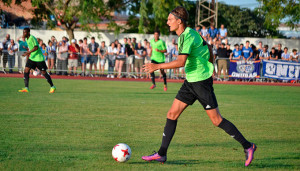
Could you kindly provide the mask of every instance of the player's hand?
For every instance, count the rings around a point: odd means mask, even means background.
[[[160,52],[156,47],[155,51]]]
[[[21,56],[24,56],[25,57],[30,55],[30,52],[26,52]]]
[[[143,70],[148,73],[151,73],[159,69],[157,64],[150,63],[148,64],[143,65]]]

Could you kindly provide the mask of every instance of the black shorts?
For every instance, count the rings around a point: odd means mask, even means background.
[[[33,61],[29,59],[28,59],[26,63],[26,66],[24,66],[32,69],[36,69],[37,68],[41,71],[46,71],[48,69],[46,64],[45,61],[37,62]]]
[[[207,110],[214,109],[218,107],[218,104],[214,93],[213,84],[213,78],[211,77],[207,79],[202,81],[194,82],[190,83],[185,80],[177,95],[176,94],[176,99],[177,99],[189,105],[191,105],[197,100],[199,101],[205,110]]]
[[[155,60],[151,60],[151,63],[158,64],[165,63],[163,62],[156,62]]]

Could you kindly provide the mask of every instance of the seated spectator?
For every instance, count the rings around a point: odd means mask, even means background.
[[[260,52],[259,57],[260,60],[269,60],[270,55],[269,54],[268,49],[267,51],[268,47],[269,46],[265,45],[262,52]]]
[[[243,55],[243,59],[246,61],[248,61],[252,59],[253,55],[253,51],[251,47],[249,47],[250,42],[248,41],[246,41],[246,43],[245,48],[244,46],[242,51]]]
[[[195,29],[199,34],[201,30],[201,29],[200,25],[197,25]]]
[[[121,76],[123,65],[124,64],[126,59],[125,52],[125,46],[121,47],[123,46],[119,43],[117,46],[117,52],[116,61],[115,68],[117,69],[114,69],[118,72],[118,76],[116,77],[121,78]]]
[[[230,60],[240,60],[242,55],[242,51],[239,49],[239,45],[237,44],[233,45],[235,46],[235,48],[231,54],[230,56]]]
[[[285,46],[284,51],[281,55],[281,60],[288,61],[290,60],[290,54],[288,52],[288,48],[286,47]]]
[[[10,39],[10,44],[8,46],[8,61],[9,73],[13,73],[13,69],[15,65],[15,57],[16,53],[18,50],[18,45],[16,44],[15,43],[13,39]]]
[[[296,49],[293,49],[291,54],[290,55],[290,60],[296,62],[298,62],[299,54],[298,54]]]
[[[200,32],[200,33],[203,38],[207,38],[209,33],[208,32],[207,28],[204,26],[203,26]]]
[[[213,26],[215,25],[211,25],[211,26],[208,32],[210,37],[214,39],[214,38],[218,38],[218,30]]]
[[[278,58],[279,61],[281,58],[281,56],[283,52],[282,48],[282,44],[279,43],[277,46],[279,48],[275,50],[277,54]]]
[[[274,47],[270,50],[272,51],[268,54],[270,55],[269,58],[271,60],[277,60],[278,58],[277,54],[275,50],[275,47]]]
[[[223,78],[226,79],[227,74],[228,76],[227,72],[228,68],[227,67],[227,48],[226,50],[225,45],[226,44],[222,43],[220,48],[217,49],[217,54],[218,58],[221,58],[219,59],[218,59],[217,63],[218,67],[218,76],[220,79],[221,73],[222,69],[223,71]]]
[[[218,34],[219,32],[219,37],[221,40],[226,39],[227,39],[227,30],[228,29],[224,28],[224,24],[221,24],[221,29],[220,27]]]
[[[57,60],[58,58],[57,65],[57,70],[56,74],[59,75],[67,75],[67,64],[68,60],[67,62],[68,56],[68,44],[67,46],[66,41],[63,40],[61,43],[59,48],[58,51]]]
[[[100,55],[100,59],[99,68],[100,76],[104,75],[104,74],[106,59],[108,55],[108,53],[106,45],[105,46],[105,41],[102,41],[101,43],[99,57]]]
[[[74,76],[76,74],[78,65],[78,53],[80,52],[80,48],[78,44],[77,44],[75,39],[72,39],[71,44],[68,48],[69,55],[68,64],[69,75],[72,76]]]
[[[143,78],[142,76],[143,68],[142,70],[144,63],[144,58],[146,55],[146,51],[141,45],[141,43],[138,43],[138,45],[136,49],[135,50],[135,69],[137,76],[138,77]]]

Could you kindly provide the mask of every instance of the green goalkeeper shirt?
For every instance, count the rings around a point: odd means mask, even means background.
[[[187,27],[184,32],[180,35],[178,39],[179,55],[188,55],[185,65],[186,78],[188,82],[196,82],[200,81],[205,80],[212,76],[214,68],[212,63],[208,61],[210,57],[209,49],[206,43],[202,38],[198,32],[194,30],[189,27]]]
[[[26,40],[27,45],[28,43],[28,47],[30,51],[36,46],[38,46],[38,49],[30,54],[30,55],[29,59],[35,62],[41,62],[45,60],[44,57],[44,56],[40,48],[39,47],[38,41],[37,40],[34,36],[30,35],[31,36],[27,39]]]

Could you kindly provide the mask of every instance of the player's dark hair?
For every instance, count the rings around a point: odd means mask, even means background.
[[[160,36],[160,32],[157,28],[154,32],[154,33],[158,33]]]
[[[240,46],[237,44],[233,45],[236,46]]]
[[[244,46],[244,44],[242,42],[240,45]]]
[[[149,41],[146,39],[144,39],[144,41]]]
[[[22,30],[29,32],[30,32],[30,28],[25,28]]]
[[[247,39],[246,43],[250,43],[249,39],[248,41]]]
[[[95,40],[95,37],[91,37],[91,39]]]
[[[291,51],[294,52],[298,50],[294,49]]]
[[[176,17],[177,18],[181,20],[186,27],[187,23],[187,22],[189,18],[189,15],[187,11],[184,7],[180,6],[177,7],[170,12],[170,13]]]
[[[288,50],[288,48],[287,47],[283,48]]]
[[[272,51],[274,49],[275,51],[275,47],[272,47]]]
[[[87,37],[82,38],[85,40],[87,40]]]

